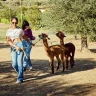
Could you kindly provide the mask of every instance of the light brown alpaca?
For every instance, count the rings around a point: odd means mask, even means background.
[[[39,35],[39,39],[40,38],[43,40],[44,48],[46,52],[48,57],[49,57],[49,61],[51,69],[52,69],[52,73],[54,73],[54,57],[56,56],[57,61],[58,59],[58,63],[57,70],[58,70],[62,60],[63,66],[63,72],[66,68],[66,64],[64,62],[64,48],[60,48],[62,47],[59,45],[48,46],[47,38],[48,40],[49,38],[47,37],[49,36],[44,33],[43,33]],[[59,57],[60,54],[60,59]]]
[[[66,37],[63,32],[59,31],[56,33],[56,35],[60,40],[60,45],[63,46],[64,46],[65,50],[65,55],[66,67],[68,70],[68,57],[70,57],[70,63],[71,69],[74,65],[74,57],[75,51],[75,47],[73,43],[68,43],[64,44],[64,37]]]

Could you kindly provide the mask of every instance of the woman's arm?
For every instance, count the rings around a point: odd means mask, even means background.
[[[23,30],[25,31],[29,29],[31,28],[28,26],[27,26],[26,29]]]
[[[25,39],[29,44],[30,42],[27,36],[25,35],[22,36],[24,40]]]
[[[30,28],[30,38],[33,40],[35,40],[35,38],[32,33],[32,30]]]
[[[22,39],[25,39],[29,44],[33,45],[35,44],[31,43],[26,35],[21,36],[24,38]]]
[[[16,50],[20,50],[20,48],[14,44],[10,38],[11,37],[6,37],[7,43],[11,46],[13,46]]]

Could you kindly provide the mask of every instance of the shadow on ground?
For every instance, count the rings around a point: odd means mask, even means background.
[[[9,45],[6,43],[0,43],[0,49],[3,48],[9,48]]]
[[[96,49],[90,49],[91,52],[96,53]]]
[[[15,85],[17,84],[13,83],[16,81],[16,75],[14,75],[15,73],[12,67],[11,66],[11,62],[9,61],[4,62],[0,62],[0,92],[0,96],[21,96],[19,95],[26,96],[84,96],[88,94],[96,89],[96,85],[94,84],[75,85],[73,86],[64,86],[69,83],[67,82],[66,81],[62,83],[62,82],[51,80],[51,81],[47,79],[49,77],[60,76],[60,75],[62,76],[66,74],[70,74],[76,72],[85,71],[90,70],[96,68],[96,63],[92,58],[88,59],[90,58],[86,59],[79,59],[75,60],[75,67],[73,69],[69,69],[69,71],[62,72],[62,65],[60,66],[60,70],[58,71],[56,71],[56,64],[53,65],[55,65],[55,74],[51,74],[51,70],[49,66],[48,60],[32,60],[33,64],[34,71],[29,72],[28,69],[25,73],[24,71],[25,79],[24,83]],[[46,77],[47,80],[45,80]],[[56,61],[54,62],[56,63]],[[42,74],[44,75],[41,75]]]
[[[6,43],[0,43],[0,49],[3,48],[9,48],[10,46]],[[42,47],[44,45],[38,44],[36,44],[35,47]]]

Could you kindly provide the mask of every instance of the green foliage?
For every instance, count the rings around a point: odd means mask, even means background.
[[[52,2],[54,1],[54,4],[56,4],[52,7],[50,8],[52,9],[47,12],[46,13],[47,16],[46,17],[45,23],[44,23],[46,27],[53,28],[56,30],[61,30],[68,33],[82,34],[86,36],[88,33],[88,35],[92,34],[90,35],[96,34],[96,22],[95,24],[96,20],[96,0],[57,0],[52,0]]]
[[[40,24],[40,11],[37,6],[34,6],[30,8],[25,12],[25,16],[26,18],[29,22],[33,29],[38,29],[38,25]]]
[[[21,1],[23,1],[25,2],[22,2],[22,18],[23,20],[26,19],[28,20],[32,28],[37,29],[39,28],[41,17],[40,16],[41,12],[39,10],[38,6],[34,6],[30,7],[32,2],[32,5],[34,0],[30,0],[30,5],[29,2],[29,0],[27,0],[28,2],[26,2],[23,0]],[[0,2],[0,6],[1,5],[5,5],[4,6],[2,10],[0,8],[0,13],[3,13],[1,14],[0,15],[0,20],[2,23],[1,17],[3,20],[3,18],[8,20],[9,22],[10,20],[10,18],[14,16],[18,17],[19,21],[19,26],[21,26],[21,11],[20,2],[16,1],[10,3],[6,4],[8,3],[5,4],[5,1],[4,4],[3,3],[3,2]],[[40,5],[42,4],[40,2],[36,2],[33,4]],[[28,5],[27,6],[23,5],[24,4]],[[27,4],[25,3],[29,3]],[[6,24],[6,21],[5,22]]]
[[[3,6],[1,2],[0,3],[0,9],[3,9]]]
[[[58,30],[65,31],[63,32],[74,34],[89,35],[89,36],[92,41],[91,37],[94,38],[96,33],[96,0],[45,0],[40,0],[36,1],[34,0],[30,0],[30,3],[29,0],[22,0],[22,14],[23,20],[26,19],[28,20],[32,28],[35,29],[41,28],[41,25],[44,28],[51,29],[55,31],[56,32]],[[4,4],[0,2],[0,19],[3,18],[4,18],[3,21],[4,22],[6,22],[7,19],[9,22],[10,18],[8,17],[17,16],[19,20],[19,26],[21,26],[21,15],[20,2],[16,1],[13,1],[16,3],[11,3],[10,9],[9,11],[9,5],[6,5],[6,8]],[[47,5],[43,8],[45,8],[45,12],[43,13],[41,13],[38,7],[38,6]],[[50,5],[49,7],[45,7],[48,5]],[[28,4],[25,3],[28,2]],[[33,5],[34,3],[34,7]],[[0,21],[2,21],[1,19]],[[10,14],[9,12],[10,11]],[[5,18],[5,21],[4,20]]]
[[[3,23],[9,24],[10,23],[8,19],[2,18],[1,21]]]
[[[9,20],[9,12],[8,14],[9,10],[8,7],[5,7],[2,12],[2,17],[5,18]]]
[[[5,8],[0,11],[1,13],[0,17],[3,18],[7,19],[10,23],[10,18],[12,17],[16,15],[16,12],[15,11],[11,9],[10,8],[10,11],[8,7],[3,7]],[[6,22],[5,21],[5,23],[6,23]],[[11,16],[11,17],[10,17],[10,16]]]

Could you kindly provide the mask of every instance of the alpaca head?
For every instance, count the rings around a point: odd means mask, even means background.
[[[37,36],[39,37],[39,38],[43,40],[47,39],[51,40],[50,39],[47,34],[43,33]]]
[[[56,35],[58,38],[63,39],[65,37],[66,37],[63,32],[59,31],[56,33]]]

